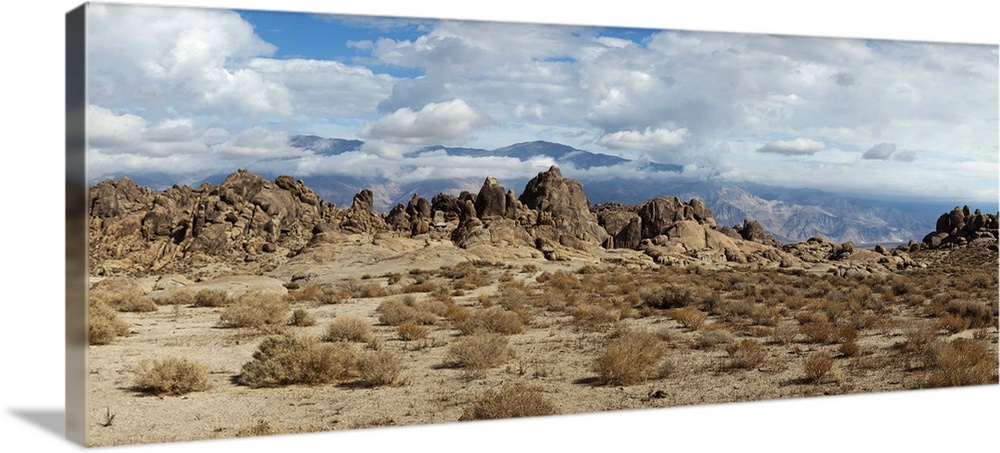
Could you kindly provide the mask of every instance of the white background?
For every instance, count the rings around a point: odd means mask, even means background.
[[[243,451],[391,451],[407,453],[421,451],[591,451],[612,452],[637,450],[766,451],[994,451],[996,427],[1000,424],[1000,385],[970,389],[900,392],[889,394],[796,400],[559,417],[522,422],[471,423],[118,448],[113,451],[170,451],[205,452],[231,448]],[[63,408],[63,314],[64,36],[65,13],[80,4],[72,1],[29,2],[22,0],[8,5],[2,17],[3,51],[0,73],[3,157],[0,250],[4,259],[3,325],[0,430],[6,451],[64,451],[77,449],[51,427]],[[536,1],[466,2],[457,5],[442,1],[359,1],[317,5],[307,1],[171,1],[172,5],[209,6],[381,15],[439,17],[592,25],[614,25],[695,30],[758,32],[998,44],[1000,31],[988,2],[959,1],[929,2],[932,7],[850,0],[833,2],[753,1],[693,1],[650,9],[651,2],[617,0],[596,5],[574,2],[563,9]]]

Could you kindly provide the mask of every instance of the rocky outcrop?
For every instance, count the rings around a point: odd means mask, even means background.
[[[301,181],[285,176],[269,181],[256,174],[241,170],[230,175],[217,186],[204,184],[196,188],[176,185],[157,194],[126,179],[99,183],[90,189],[90,260],[94,275],[139,274],[165,271],[184,272],[195,265],[218,263],[253,271],[271,268],[307,243],[316,224],[333,221],[337,208],[324,202]]]
[[[676,222],[690,220],[700,224],[704,224],[714,228],[716,224],[711,211],[703,203],[695,198],[688,203],[681,202],[679,198],[675,197],[660,196],[647,201],[639,207],[638,214],[642,220],[643,238],[653,238],[662,234]]]
[[[581,241],[597,244],[601,244],[609,236],[607,232],[598,222],[597,218],[590,210],[590,204],[579,181],[563,178],[559,167],[553,166],[548,171],[542,172],[528,182],[519,199],[525,208],[537,213],[533,227],[542,227],[549,226],[553,228],[542,228],[536,234],[545,234],[548,239],[563,243],[559,236],[568,235]]]
[[[493,177],[491,176],[486,178],[482,187],[478,193],[475,200],[475,205],[477,213],[480,218],[499,217],[506,217],[507,213],[507,202],[506,189]]]
[[[957,206],[951,211],[943,214],[937,219],[935,231],[926,235],[922,241],[925,246],[932,249],[971,246],[978,246],[997,247],[998,233],[998,218],[999,214],[983,214],[979,208],[972,212],[967,204],[961,208]]]
[[[757,220],[745,219],[742,225],[736,225],[732,227],[732,231],[740,238],[744,240],[755,242],[775,247],[781,247],[782,243],[772,236],[766,233],[762,226]]]
[[[386,230],[388,227],[382,217],[373,212],[373,193],[369,190],[365,189],[354,196],[351,207],[344,212],[340,219],[339,225],[341,230],[350,233],[373,233]]]

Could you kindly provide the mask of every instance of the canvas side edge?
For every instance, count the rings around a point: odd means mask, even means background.
[[[86,142],[85,118],[86,106],[86,3],[66,14],[65,35],[66,78],[65,82],[66,122],[65,126],[66,180],[66,272],[65,325],[66,331],[65,370],[65,434],[68,441],[87,446],[86,398],[87,309],[86,298],[87,235],[86,176],[85,160]]]

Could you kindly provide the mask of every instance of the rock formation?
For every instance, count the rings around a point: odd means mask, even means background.
[[[922,241],[925,246],[932,249],[969,246],[976,246],[997,247],[998,236],[998,218],[1000,214],[983,214],[979,208],[972,212],[967,204],[961,208],[957,206],[951,211],[943,214],[937,219],[935,231],[926,235]]]
[[[90,263],[94,274],[139,274],[152,271],[185,271],[193,265],[220,263],[253,269],[267,269],[283,261],[284,255],[299,249],[310,239],[314,225],[333,220],[337,208],[321,201],[317,195],[301,182],[284,175],[270,182],[255,174],[241,170],[230,175],[218,186],[204,184],[197,188],[176,185],[158,194],[148,189],[140,188],[127,178],[99,183],[90,189]]]
[[[477,194],[437,195],[429,201],[415,193],[406,205],[398,204],[387,214],[373,212],[373,193],[365,189],[355,195],[350,208],[342,211],[322,200],[302,182],[285,175],[270,181],[243,170],[231,174],[220,185],[174,186],[159,193],[140,187],[127,178],[99,183],[89,190],[90,256],[93,275],[138,275],[212,268],[213,276],[235,271],[254,273],[265,272],[295,257],[318,253],[323,256],[338,257],[344,244],[361,244],[376,248],[391,244],[400,251],[416,248],[411,239],[421,237],[425,246],[445,238],[474,258],[499,263],[510,257],[544,257],[551,260],[588,258],[622,249],[638,251],[662,266],[733,266],[843,275],[871,275],[920,265],[908,255],[923,246],[915,241],[890,251],[884,247],[872,251],[815,237],[803,243],[783,245],[765,232],[758,222],[748,219],[732,228],[718,227],[712,212],[697,198],[684,203],[678,197],[660,196],[635,206],[607,203],[591,207],[580,182],[564,178],[555,165],[529,181],[520,197],[489,176]],[[937,230],[923,240],[927,247],[947,247],[997,243],[997,216],[958,208],[940,217]]]
[[[534,211],[537,215],[535,223],[536,235],[561,243],[575,239],[586,242],[602,244],[609,234],[598,222],[597,218],[590,210],[590,204],[579,181],[563,178],[559,167],[553,166],[548,171],[542,172],[528,182],[519,199],[526,209]],[[571,236],[564,240],[562,236]]]

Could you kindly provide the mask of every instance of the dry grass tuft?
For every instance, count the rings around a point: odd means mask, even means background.
[[[693,331],[700,329],[708,317],[708,314],[692,307],[685,307],[683,308],[676,308],[667,310],[666,315],[676,320],[686,327]]]
[[[169,292],[166,296],[160,298],[155,302],[159,305],[176,305],[187,306],[194,305],[195,303],[194,293],[186,289],[178,289]]]
[[[357,361],[356,353],[350,344],[342,342],[334,343],[322,343],[314,337],[284,334],[269,337],[262,341],[253,355],[253,360],[244,364],[239,377],[239,383],[255,388],[302,384],[314,385],[328,383],[349,377],[355,368]]]
[[[760,342],[752,339],[744,339],[726,345],[725,349],[729,356],[729,360],[728,367],[736,369],[754,369],[764,364],[766,357],[766,351]]]
[[[933,344],[930,349],[930,362],[932,369],[925,382],[926,387],[945,387],[996,384],[997,380],[998,360],[996,355],[992,353],[977,341],[964,339],[957,339],[950,342],[941,342]]]
[[[344,341],[367,343],[373,339],[373,328],[368,322],[361,318],[354,316],[343,316],[335,319],[331,322],[327,326],[323,340],[333,342]]]
[[[203,289],[196,292],[193,297],[193,305],[197,307],[224,307],[230,304],[232,301],[227,292],[222,290],[217,290]]]
[[[346,290],[338,289],[330,285],[310,284],[290,293],[290,298],[294,301],[312,301],[323,304],[338,304],[344,302],[350,297],[350,293]]]
[[[247,293],[236,302],[226,307],[220,316],[220,323],[226,327],[244,327],[261,328],[281,326],[287,324],[289,313],[289,306],[282,296],[269,293]]]
[[[439,317],[431,311],[426,309],[430,306],[418,304],[412,295],[408,295],[401,299],[390,299],[381,303],[377,309],[380,322],[387,325],[396,326],[407,321],[413,321],[422,325],[428,325],[435,324]]]
[[[311,326],[316,324],[316,320],[314,316],[305,309],[301,308],[298,308],[292,311],[290,325],[295,326],[304,327]]]
[[[459,421],[499,419],[553,415],[557,413],[555,406],[543,393],[539,388],[519,383],[504,384],[499,390],[486,390],[473,402],[472,406],[465,409]]]
[[[116,337],[127,335],[130,329],[129,324],[122,320],[116,311],[105,303],[102,299],[94,297],[88,297],[88,341],[90,345],[103,345],[110,344]]]
[[[672,284],[666,284],[659,287],[650,289],[643,289],[638,293],[643,305],[651,308],[660,309],[680,308],[695,304],[695,298],[691,288]]]
[[[731,343],[733,340],[733,336],[731,332],[720,328],[708,329],[699,333],[695,342],[695,347],[698,349],[713,349],[720,345]]]
[[[158,306],[151,299],[145,298],[143,292],[136,288],[118,291],[102,290],[91,291],[89,297],[100,299],[108,306],[118,311],[125,312],[150,312],[158,310]]]
[[[235,437],[252,437],[276,434],[277,430],[267,421],[262,419],[256,422],[255,424],[242,427],[236,432]]]
[[[416,323],[415,321],[410,320],[399,324],[397,327],[397,333],[403,341],[410,341],[423,339],[427,337],[429,333],[429,329]]]
[[[203,391],[209,389],[208,378],[208,369],[204,364],[189,359],[176,357],[169,357],[152,361],[146,360],[140,362],[138,374],[134,382],[134,388],[139,391],[155,394],[181,395],[198,391]]]
[[[454,342],[447,351],[447,361],[451,365],[472,370],[483,370],[497,366],[506,362],[513,356],[513,350],[509,347],[507,338],[501,335],[493,333],[476,333],[461,338]]]
[[[829,344],[835,343],[839,336],[838,328],[831,322],[824,320],[809,322],[800,325],[799,332],[807,338],[808,342],[812,343]]]
[[[456,328],[464,334],[471,334],[481,332],[487,332],[508,335],[520,333],[524,331],[524,325],[520,316],[516,313],[496,306],[486,309],[473,311],[469,317],[462,322],[456,324]]]
[[[594,368],[601,383],[608,385],[630,385],[640,383],[658,376],[658,364],[664,356],[666,351],[663,343],[658,336],[652,333],[643,331],[626,331],[619,334],[615,340],[600,352],[594,364]]]
[[[833,374],[834,360],[829,354],[822,352],[818,352],[808,357],[804,362],[803,367],[804,377],[805,381],[816,384],[822,383],[826,377]]]
[[[370,387],[374,387],[394,384],[398,382],[403,369],[402,360],[398,354],[387,349],[383,349],[376,351],[372,351],[362,354],[357,363],[358,373],[361,380],[364,384]]]

